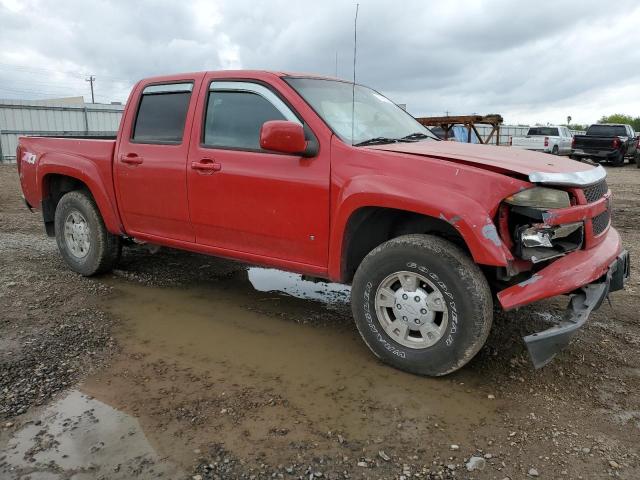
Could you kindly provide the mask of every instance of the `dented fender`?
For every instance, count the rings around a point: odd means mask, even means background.
[[[499,204],[490,209],[458,191],[454,191],[445,186],[431,184],[427,185],[423,182],[378,175],[367,175],[352,178],[344,186],[335,202],[339,207],[332,220],[330,251],[329,274],[332,279],[340,279],[341,259],[345,231],[350,218],[357,210],[367,207],[391,208],[416,213],[446,221],[458,231],[469,249],[475,262],[479,264],[497,266],[506,266],[514,258],[506,245],[502,242],[492,218]],[[412,192],[420,192],[418,196]]]

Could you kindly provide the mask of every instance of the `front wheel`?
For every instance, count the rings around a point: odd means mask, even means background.
[[[353,280],[352,297],[352,308],[357,327],[363,339],[372,352],[383,361],[399,369],[420,375],[439,376],[453,372],[471,360],[484,344],[489,333],[493,316],[492,297],[486,278],[476,264],[459,247],[439,237],[413,234],[389,240],[369,253],[360,265]]]
[[[89,276],[109,271],[114,267],[120,258],[122,247],[120,237],[113,235],[107,231],[99,211],[91,195],[83,191],[72,191],[63,195],[56,207],[55,216],[55,234],[58,247],[62,257],[71,269],[85,276]]]

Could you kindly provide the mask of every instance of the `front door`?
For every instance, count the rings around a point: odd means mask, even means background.
[[[114,173],[118,205],[126,231],[132,236],[147,236],[193,242],[195,237],[189,218],[186,172],[189,142],[189,134],[200,80],[194,78],[167,84],[140,85],[130,98],[137,99],[137,104],[125,118],[114,160]]]
[[[192,142],[189,159],[188,179],[190,212],[197,243],[229,250],[316,266],[326,266],[328,254],[329,214],[329,155],[328,151],[311,158],[265,151],[260,149],[259,134],[262,124],[269,120],[288,120],[303,123],[297,114],[272,90],[263,84],[244,81],[213,81],[197,110],[203,117],[199,143]],[[306,126],[308,135],[314,135]]]

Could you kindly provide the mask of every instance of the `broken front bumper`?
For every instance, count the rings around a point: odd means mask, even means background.
[[[622,289],[630,273],[630,261],[628,253],[625,249],[611,264],[605,277],[600,281],[583,286],[577,293],[572,294],[566,318],[557,325],[544,331],[525,336],[524,340],[535,368],[543,367],[553,359],[557,353],[568,345],[575,332],[586,323],[589,315],[592,311],[597,310],[610,292]]]
[[[544,366],[563,348],[568,344],[576,330],[585,323],[590,312],[598,308],[609,292],[621,289],[629,274],[629,254],[623,250],[618,232],[613,228],[609,228],[603,239],[592,248],[575,251],[557,259],[528,279],[498,293],[498,298],[503,308],[508,310],[529,304],[539,300],[565,294],[572,295],[566,318],[557,325],[547,330],[524,337],[534,364],[537,368]]]

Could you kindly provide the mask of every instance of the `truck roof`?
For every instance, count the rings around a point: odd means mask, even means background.
[[[310,78],[345,81],[345,80],[334,77],[326,76],[312,73],[292,72],[264,70],[213,70],[209,71],[187,72],[159,76],[147,77],[139,81],[144,82],[164,82],[184,79],[186,77],[209,74],[214,73],[222,78],[245,77],[258,78],[268,76],[306,78]]]

